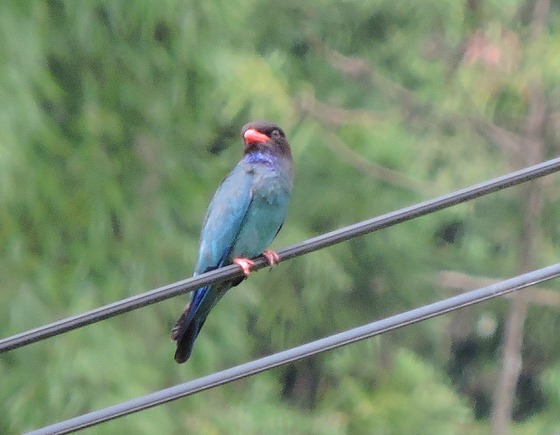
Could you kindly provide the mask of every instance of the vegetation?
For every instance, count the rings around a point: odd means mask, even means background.
[[[340,1],[120,1],[50,0],[39,2],[4,1],[0,5],[0,241],[0,334],[1,338],[190,276],[194,265],[201,222],[214,189],[241,155],[240,127],[250,119],[269,119],[284,127],[292,144],[296,166],[295,188],[285,227],[273,246],[277,248],[556,156],[560,143],[560,6],[547,0],[466,0],[458,2],[362,0]],[[169,332],[186,299],[177,298],[0,355],[0,433],[15,434],[98,409],[473,288],[490,279],[498,280],[557,261],[560,213],[555,175],[518,187],[287,262],[270,271],[261,271],[233,290],[214,308],[187,365],[175,365]],[[90,429],[90,433],[313,433],[538,434],[560,432],[560,350],[558,282],[444,316]]]

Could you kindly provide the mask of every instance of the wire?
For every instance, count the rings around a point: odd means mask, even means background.
[[[560,158],[556,158],[454,192],[404,208],[327,233],[277,251],[280,260],[286,260],[348,240],[352,238],[406,221],[512,186],[553,173],[560,170]],[[237,265],[230,265],[225,267],[174,283],[100,307],[90,311],[70,317],[27,331],[0,340],[0,353],[12,350],[54,336],[151,304],[194,290],[206,285],[243,276]],[[257,270],[268,265],[263,256],[256,259],[252,270]]]
[[[69,433],[163,404],[218,386],[240,379],[329,350],[337,348],[437,316],[549,280],[560,276],[560,263],[559,263],[475,290],[430,304],[352,329],[265,357],[218,372],[172,387],[165,389],[122,403],[60,422],[29,433],[33,435]]]

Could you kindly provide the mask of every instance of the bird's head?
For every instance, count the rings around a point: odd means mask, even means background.
[[[254,121],[245,125],[242,129],[241,133],[243,137],[246,148],[259,144],[273,144],[287,143],[283,130],[273,123],[266,121]]]

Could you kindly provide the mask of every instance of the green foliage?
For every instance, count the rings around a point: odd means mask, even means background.
[[[412,353],[403,349],[389,355],[380,356],[381,347],[366,349],[366,345],[358,345],[353,349],[340,351],[331,358],[331,363],[327,365],[331,372],[336,373],[335,387],[331,388],[324,403],[342,412],[349,426],[349,433],[431,433],[436,434],[457,433],[472,433],[468,425],[472,418],[465,401],[458,397],[449,384],[435,370]]]
[[[548,120],[542,131],[544,157],[558,153],[558,7],[552,4],[545,31],[535,37],[527,2],[400,2],[375,0],[300,2],[212,1],[118,1],[52,0],[43,2],[3,2],[0,6],[0,290],[0,336],[7,336],[189,276],[196,257],[198,232],[212,191],[241,155],[239,128],[250,119],[269,118],[284,127],[293,146],[296,169],[295,189],[286,223],[274,246],[279,247],[522,167],[527,152],[508,145],[507,138],[523,137],[532,108],[529,95],[535,82],[542,87]],[[449,270],[498,279],[516,274],[523,254],[524,214],[527,189],[522,186],[295,259],[268,272],[262,271],[231,291],[210,315],[187,366],[175,365],[169,331],[186,298],[167,301],[2,355],[0,362],[0,433],[18,433],[116,403],[439,299],[450,294],[439,285],[439,272]],[[487,433],[506,302],[495,301],[307,360],[94,428],[93,433]],[[528,310],[524,373],[535,387],[532,395],[518,390],[515,433],[558,432],[558,364],[557,307],[534,305]],[[557,261],[559,210],[552,182],[541,184],[542,206],[532,263],[541,265]],[[485,336],[479,326],[485,322],[494,325]]]

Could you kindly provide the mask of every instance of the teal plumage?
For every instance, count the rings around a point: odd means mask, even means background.
[[[276,254],[266,250],[282,226],[292,187],[293,172],[291,150],[283,132],[277,125],[264,121],[257,121],[245,125],[242,130],[245,146],[243,158],[223,181],[215,193],[208,209],[201,233],[198,259],[194,276],[236,262],[248,276],[250,262],[245,261],[264,253],[271,264],[275,262]],[[192,295],[190,302],[173,328],[172,338],[178,342],[174,360],[180,363],[185,362],[190,356],[194,342],[210,311],[227,290],[240,283],[243,279],[239,279],[197,289]]]

